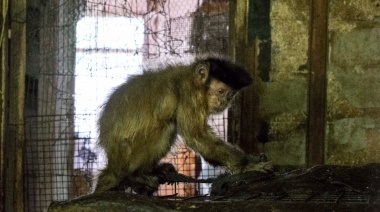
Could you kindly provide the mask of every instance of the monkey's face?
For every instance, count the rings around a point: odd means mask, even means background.
[[[222,82],[215,79],[211,78],[208,90],[208,102],[209,112],[210,114],[217,113],[224,111],[229,105],[230,101],[232,100],[236,93],[236,91],[234,90],[229,86]]]

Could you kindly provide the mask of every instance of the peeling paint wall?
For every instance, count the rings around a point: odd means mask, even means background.
[[[330,164],[347,165],[351,165],[375,162],[380,162],[380,0],[350,0],[340,1],[336,0],[330,2],[329,21],[329,54],[327,71],[328,75],[327,100],[328,109],[327,114],[327,122],[325,148],[326,163]]]

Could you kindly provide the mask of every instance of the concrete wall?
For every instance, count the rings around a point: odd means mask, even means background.
[[[335,0],[329,2],[329,37],[327,77],[327,115],[325,149],[325,161],[329,164],[349,165],[373,162],[380,162],[380,0]],[[272,46],[270,78],[269,82],[262,82],[262,91],[260,99],[260,114],[264,122],[268,122],[268,140],[266,144],[258,143],[257,147],[261,152],[265,152],[275,164],[301,166],[305,165],[306,149],[306,131],[308,80],[308,72],[307,67],[310,18],[310,5],[309,0],[292,1],[272,0],[270,17]]]
[[[270,78],[269,82],[263,82],[260,103],[260,112],[264,122],[269,123],[268,142],[264,144],[258,143],[260,151],[265,152],[274,163],[280,165],[294,165],[301,166],[305,164],[306,132],[306,121],[308,82],[307,62],[309,30],[309,0],[295,1],[272,0],[270,20],[272,45]]]
[[[328,106],[327,117],[325,160],[329,164],[350,165],[374,162],[380,162],[380,0],[347,0],[345,1],[333,1],[330,3],[329,30],[329,58],[327,71],[328,75],[327,102]]]

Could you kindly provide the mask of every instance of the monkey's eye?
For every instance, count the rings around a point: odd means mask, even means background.
[[[218,92],[220,94],[224,94],[226,92],[222,89],[219,89]]]

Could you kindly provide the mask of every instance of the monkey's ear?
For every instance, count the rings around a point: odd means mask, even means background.
[[[198,64],[195,68],[194,76],[195,78],[196,83],[199,83],[197,84],[202,85],[206,83],[208,79],[209,73],[209,69],[208,65],[204,64]]]

